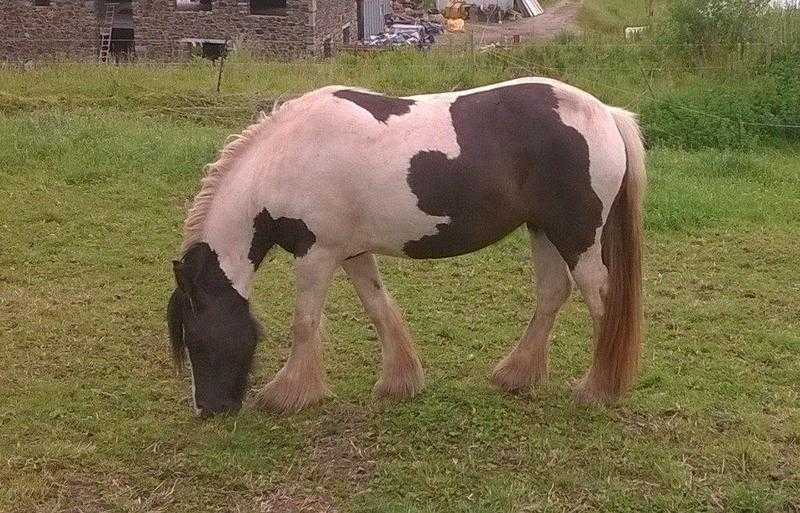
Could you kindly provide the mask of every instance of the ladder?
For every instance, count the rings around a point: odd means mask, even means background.
[[[106,3],[105,8],[105,17],[100,32],[100,42],[99,63],[108,63],[111,48],[113,24],[116,8],[116,3]]]

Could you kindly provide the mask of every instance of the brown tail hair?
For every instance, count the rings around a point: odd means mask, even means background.
[[[627,161],[626,171],[619,191],[613,203],[602,233],[601,243],[603,261],[609,272],[608,287],[604,300],[604,313],[595,350],[594,384],[608,395],[607,400],[612,400],[628,392],[636,377],[643,339],[642,276],[642,248],[643,244],[642,207],[644,191],[646,186],[645,152],[640,129],[634,114],[624,110],[611,107],[610,111],[625,144]]]

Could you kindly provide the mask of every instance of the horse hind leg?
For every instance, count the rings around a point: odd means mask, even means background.
[[[615,194],[601,232],[593,245],[580,255],[572,273],[590,310],[594,326],[594,355],[592,365],[576,389],[576,401],[584,403],[612,403],[630,389],[636,377],[643,340],[642,279],[642,251],[643,247],[642,198],[646,179],[645,173],[644,150],[638,125],[630,113],[611,107],[610,112],[622,138],[626,159],[625,170],[618,189],[607,183],[602,188],[606,194]],[[600,159],[594,159],[593,167],[597,169],[606,168],[606,172],[597,174],[598,184],[615,176],[612,170],[621,163],[610,160],[603,162],[602,153]]]
[[[398,308],[383,286],[374,256],[370,254],[364,254],[344,261],[343,267],[354,286],[367,314],[376,328],[382,345],[382,374],[374,389],[376,396],[400,400],[411,398],[422,390],[424,383],[424,375],[422,367],[413,345],[410,334]]]
[[[597,345],[600,340],[605,307],[604,300],[608,290],[608,271],[601,258],[600,245],[596,243],[586,251],[580,258],[573,272],[576,283],[587,306],[592,320],[593,334],[593,347],[597,350]],[[610,392],[598,378],[600,374],[605,374],[610,370],[601,368],[608,364],[595,355],[590,369],[578,383],[575,389],[575,400],[580,403],[602,403],[611,401]]]
[[[574,278],[588,307],[593,323],[594,356],[591,367],[575,387],[575,401],[585,404],[597,403],[604,404],[613,403],[628,390],[635,376],[641,343],[638,295],[636,284],[624,283],[615,283],[602,257],[601,246],[599,242],[586,251],[580,258],[573,272]],[[629,271],[620,269],[616,272],[624,273]]]
[[[542,384],[547,379],[549,354],[549,336],[559,310],[568,298],[573,289],[568,266],[550,240],[542,233],[531,232],[531,242],[534,258],[537,294],[537,302],[535,312],[524,335],[512,351],[498,363],[493,372],[492,381],[499,389],[510,392],[526,391],[530,386]]]

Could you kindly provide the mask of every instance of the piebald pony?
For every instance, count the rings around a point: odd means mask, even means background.
[[[536,270],[537,304],[532,320],[518,344],[496,367],[491,380],[503,391],[523,391],[544,381],[548,370],[549,335],[558,311],[576,284],[588,305],[594,325],[594,361],[575,391],[577,401],[608,403],[620,397],[633,383],[642,341],[641,296],[642,200],[645,178],[644,151],[638,126],[632,113],[605,105],[586,92],[548,78],[525,78],[464,91],[397,98],[351,87],[328,86],[286,103],[229,143],[208,170],[187,218],[181,259],[173,262],[177,286],[169,302],[168,317],[174,356],[190,359],[196,412],[206,415],[240,408],[260,328],[249,311],[250,282],[265,256],[276,244],[296,257],[296,295],[292,353],[284,367],[258,394],[259,405],[272,411],[293,412],[321,400],[327,392],[319,326],[326,293],[335,271],[341,266],[351,280],[381,339],[383,362],[375,393],[397,399],[409,398],[423,389],[423,370],[402,317],[382,283],[374,254],[414,258],[443,258],[475,251],[492,244],[522,225],[529,229]]]

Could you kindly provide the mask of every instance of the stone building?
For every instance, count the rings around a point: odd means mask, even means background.
[[[364,13],[379,12],[367,5],[381,0],[69,0],[2,0],[0,12],[0,60],[59,59],[106,59],[137,58],[161,60],[181,60],[194,51],[213,58],[222,51],[227,40],[227,48],[246,48],[254,54],[284,58],[332,53],[337,46],[349,43],[363,33]]]

